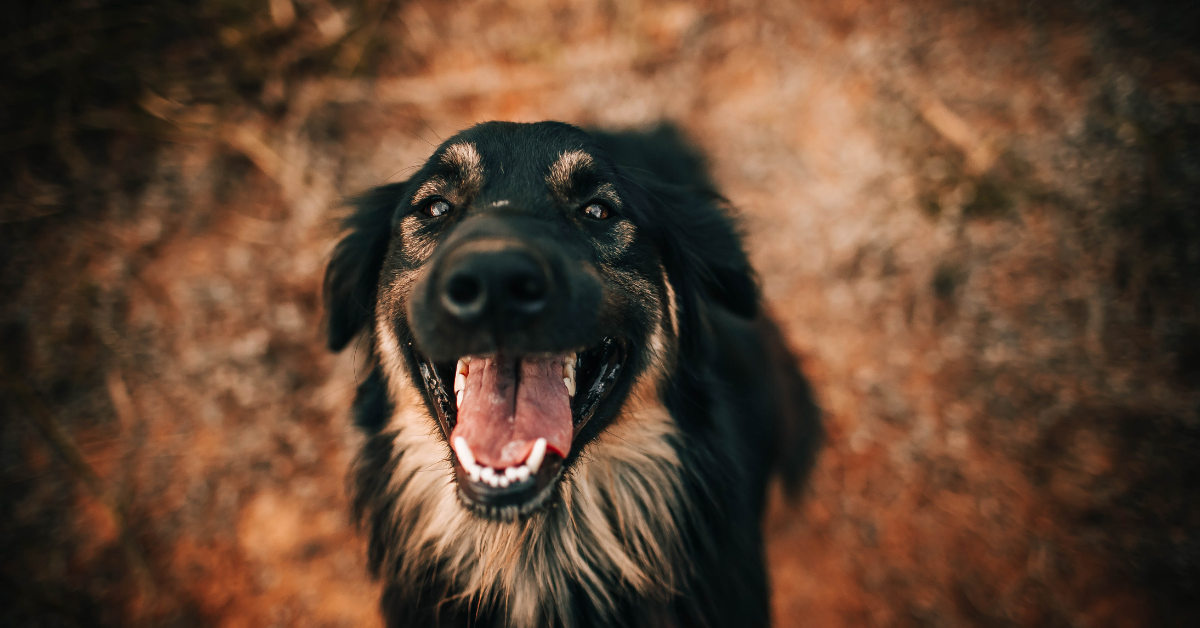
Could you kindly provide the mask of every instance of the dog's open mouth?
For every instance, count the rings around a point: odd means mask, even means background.
[[[577,436],[621,378],[626,354],[623,342],[610,337],[588,350],[552,355],[510,355],[464,356],[452,364],[438,364],[422,359],[420,370],[452,450],[459,495],[465,503],[483,515],[504,518],[527,514],[544,504],[562,473],[564,463],[571,455]]]

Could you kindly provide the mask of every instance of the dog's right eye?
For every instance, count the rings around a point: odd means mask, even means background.
[[[591,203],[582,209],[585,215],[595,220],[607,220],[611,215],[611,210],[606,206],[600,203]]]
[[[432,217],[440,217],[445,215],[451,211],[452,207],[450,203],[443,199],[436,199],[431,202],[426,204],[423,212]]]

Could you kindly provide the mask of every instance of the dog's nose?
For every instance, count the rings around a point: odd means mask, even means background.
[[[440,288],[442,303],[448,313],[466,323],[475,323],[489,316],[498,316],[509,322],[538,313],[546,306],[550,285],[547,270],[531,252],[517,248],[488,249],[458,251],[448,259],[442,273]]]

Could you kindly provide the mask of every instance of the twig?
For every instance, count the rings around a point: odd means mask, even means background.
[[[918,100],[918,109],[923,118],[942,135],[962,151],[966,158],[966,169],[973,174],[980,175],[988,171],[996,161],[999,152],[993,142],[982,136],[969,123],[949,109],[940,99],[930,96]]]

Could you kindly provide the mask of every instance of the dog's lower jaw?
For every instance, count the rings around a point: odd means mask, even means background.
[[[547,485],[538,489],[534,496],[522,503],[505,505],[492,505],[483,503],[467,494],[465,488],[455,480],[458,489],[455,493],[460,504],[475,515],[485,519],[501,522],[511,523],[527,517],[546,507],[552,507],[551,501],[562,478],[562,471],[561,466]]]
[[[357,502],[369,510],[359,516],[372,524],[371,554],[379,557],[379,571],[401,587],[433,579],[444,584],[448,598],[474,601],[505,617],[496,624],[522,628],[558,623],[569,627],[573,610],[583,604],[602,614],[615,612],[611,583],[618,582],[641,598],[665,599],[679,584],[688,563],[681,538],[679,518],[692,516],[676,444],[681,435],[664,407],[638,386],[604,434],[590,444],[579,461],[555,484],[542,506],[524,515],[506,517],[505,513],[481,513],[460,501],[445,443],[434,436],[439,428],[422,403],[398,408],[385,432],[372,445],[387,449],[378,458],[360,460]]]

